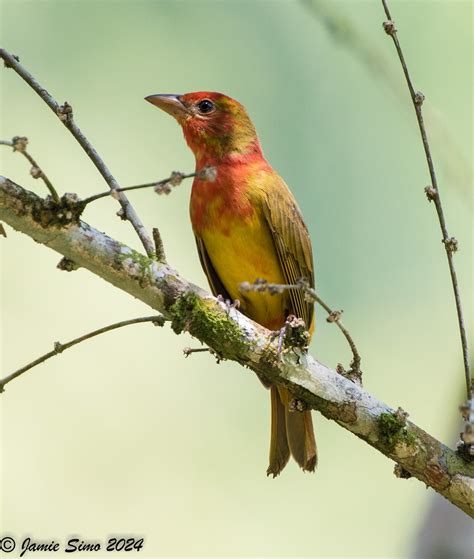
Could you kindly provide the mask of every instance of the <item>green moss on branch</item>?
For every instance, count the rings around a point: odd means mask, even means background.
[[[212,299],[203,299],[192,291],[187,291],[179,297],[169,309],[172,321],[172,328],[175,333],[180,333],[187,330],[194,336],[208,345],[225,358],[236,359],[245,353],[247,341],[238,324],[232,320],[228,314]]]
[[[378,423],[378,427],[380,435],[387,445],[389,450],[394,450],[397,445],[401,443],[409,446],[414,444],[416,440],[415,435],[407,430],[406,421],[407,414],[400,407],[396,412],[390,413],[382,413],[379,418]]]

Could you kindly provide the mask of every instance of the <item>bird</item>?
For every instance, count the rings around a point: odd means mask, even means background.
[[[314,269],[311,240],[301,212],[293,195],[284,181],[266,160],[254,125],[243,105],[225,94],[209,91],[201,91],[182,94],[152,94],[144,99],[172,116],[182,128],[185,140],[195,156],[196,170],[190,197],[190,216],[200,261],[213,294],[232,301],[239,300],[239,310],[254,321],[273,331],[283,328],[288,317],[292,315],[303,319],[311,337],[314,329],[314,304],[306,300],[302,289],[290,289],[277,294],[249,291],[242,293],[240,287],[242,283],[263,279],[274,284],[293,284],[303,278],[314,288]],[[263,382],[271,391],[271,437],[267,475],[278,476],[292,455],[303,471],[314,471],[317,464],[317,450],[310,410],[292,411],[290,404],[293,399],[287,388]],[[215,176],[200,171],[206,168],[215,169]]]

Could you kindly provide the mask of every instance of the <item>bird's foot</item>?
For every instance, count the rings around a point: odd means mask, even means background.
[[[309,336],[304,320],[299,318],[294,315],[289,315],[286,320],[284,326],[280,329],[272,332],[271,337],[271,342],[277,338],[278,338],[277,352],[280,359],[285,350],[293,349],[297,348],[305,350],[308,348]]]
[[[229,314],[232,309],[238,310],[240,307],[240,301],[237,299],[232,302],[230,299],[226,299],[221,295],[217,295],[217,299],[219,302],[224,304],[226,308],[227,314]]]

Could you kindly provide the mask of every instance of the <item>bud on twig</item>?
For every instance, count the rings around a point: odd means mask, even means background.
[[[33,178],[37,179],[41,177],[42,176],[42,172],[41,169],[35,166],[32,166],[30,170],[30,173]]]
[[[426,195],[429,202],[434,201],[438,194],[438,192],[436,188],[431,185],[427,185],[424,190]]]
[[[414,103],[419,106],[421,106],[423,103],[425,99],[425,97],[423,93],[418,91],[414,94]]]
[[[396,30],[394,21],[390,20],[388,20],[383,22],[383,27],[386,33],[391,36],[395,34],[397,30]]]
[[[327,322],[330,323],[338,322],[338,321],[342,315],[343,311],[344,310],[335,310],[330,313],[326,319]]]
[[[67,102],[66,101],[63,105],[59,106],[57,110],[57,114],[60,120],[64,123],[69,122],[71,121],[73,117],[73,113],[72,106]]]
[[[17,151],[22,153],[26,151],[26,148],[28,144],[28,137],[15,136],[12,138],[13,150],[13,151]]]
[[[453,253],[457,251],[458,249],[458,242],[456,238],[452,237],[447,239],[443,239],[442,243],[443,242],[447,251]]]

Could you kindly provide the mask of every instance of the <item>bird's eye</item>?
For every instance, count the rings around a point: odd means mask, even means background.
[[[202,114],[206,114],[211,112],[214,108],[214,103],[207,99],[203,99],[205,100],[200,101],[197,106],[200,113]]]

